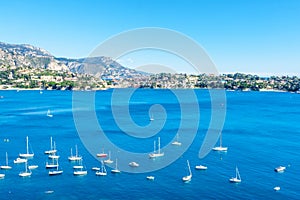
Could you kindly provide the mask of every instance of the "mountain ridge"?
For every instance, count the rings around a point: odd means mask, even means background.
[[[56,57],[46,50],[45,49],[28,44],[12,44],[0,42],[0,65],[6,65],[12,67],[21,67],[23,66],[35,68],[40,68],[58,71],[69,71],[74,73],[85,74],[93,75],[97,77],[106,79],[113,75],[119,77],[126,78],[145,76],[145,73],[139,72],[133,69],[128,68],[123,66],[116,61],[108,57],[102,56],[97,57],[77,58],[70,58]]]

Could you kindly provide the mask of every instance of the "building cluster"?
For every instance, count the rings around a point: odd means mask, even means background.
[[[40,88],[47,89],[70,90],[97,90],[111,88],[155,88],[183,89],[187,88],[191,89],[198,88],[223,88],[229,90],[254,91],[269,90],[273,90],[295,92],[299,92],[300,86],[300,79],[295,76],[281,76],[261,77],[254,75],[238,73],[232,74],[213,75],[201,74],[197,75],[185,74],[172,74],[168,73],[152,74],[132,73],[131,69],[124,70],[118,72],[114,71],[113,73],[107,69],[100,75],[96,76],[85,74],[74,73],[69,71],[59,71],[39,68],[23,67],[8,67],[0,66],[0,89],[18,88],[31,89]]]

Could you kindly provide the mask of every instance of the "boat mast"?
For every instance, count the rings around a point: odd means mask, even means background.
[[[220,147],[222,147],[222,133],[221,131],[220,138]]]
[[[237,166],[236,168],[236,176],[240,181],[241,179]]]
[[[189,161],[187,160],[188,167],[189,171],[189,175],[193,175],[192,174],[190,167]]]
[[[8,155],[6,151],[6,166],[8,166]]]
[[[50,148],[52,151],[53,147],[52,140],[52,135],[50,138]]]
[[[156,151],[156,141],[154,139],[154,149],[153,153],[157,152]]]
[[[28,140],[28,135],[26,138],[26,153],[29,154]]]
[[[53,143],[53,147],[51,147],[51,150],[56,150],[56,143],[55,142]],[[52,149],[53,148],[53,149]]]
[[[25,161],[25,170],[26,174],[28,171],[27,161],[26,163]]]
[[[160,137],[158,137],[158,154],[160,154]]]
[[[117,170],[118,169],[117,164],[117,159],[116,157],[116,162],[115,169]]]

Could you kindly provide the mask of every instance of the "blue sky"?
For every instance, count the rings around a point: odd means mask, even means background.
[[[95,47],[108,38],[121,32],[137,28],[148,27],[158,27],[171,29],[182,33],[193,39],[203,47],[215,63],[220,72],[249,72],[259,74],[291,74],[300,75],[300,1],[296,0],[196,0],[139,0],[119,1],[113,0],[85,1],[63,0],[59,1],[53,0],[44,1],[26,0],[11,0],[9,1],[1,1],[0,34],[0,41],[10,43],[28,43],[45,49],[58,57],[68,57],[75,58],[88,56]],[[175,64],[174,60],[170,61],[170,65]],[[136,59],[142,62],[142,57]],[[135,60],[134,58],[125,60]]]

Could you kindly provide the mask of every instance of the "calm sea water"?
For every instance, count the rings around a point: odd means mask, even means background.
[[[165,168],[154,172],[134,174],[130,173],[112,174],[108,173],[107,177],[98,177],[90,168],[100,165],[98,160],[89,154],[81,142],[75,128],[72,111],[72,91],[43,91],[43,95],[36,91],[0,91],[0,122],[0,164],[5,164],[5,152],[8,152],[9,163],[14,169],[7,171],[0,170],[7,175],[0,182],[0,199],[128,199],[299,199],[300,183],[299,171],[300,167],[300,116],[300,95],[289,93],[257,92],[226,92],[227,100],[227,112],[225,125],[223,131],[223,145],[229,148],[227,153],[210,152],[204,159],[198,159],[198,152],[209,124],[210,116],[210,103],[208,90],[194,90],[197,95],[201,114],[200,126],[196,138],[188,150],[177,160]],[[163,130],[159,134],[162,139],[160,145],[164,146],[172,140],[180,123],[180,108],[179,103],[175,96],[168,90],[145,90],[136,91],[130,101],[131,114],[134,121],[141,126],[145,126],[149,123],[148,110],[152,104],[161,104],[166,110],[168,117]],[[143,139],[133,139],[122,132],[114,122],[110,108],[111,90],[97,92],[95,105],[98,117],[104,131],[113,142],[125,149],[138,152],[150,152],[153,148],[153,139],[158,137]],[[45,168],[45,164],[48,160],[44,151],[49,149],[50,135],[54,138],[60,157],[60,164],[64,172],[61,176],[49,177]],[[24,169],[24,165],[13,164],[13,160],[21,153],[25,151],[25,136],[29,136],[30,149],[36,154],[29,164],[36,164],[40,167],[34,170],[30,178],[21,178],[17,175]],[[73,176],[72,164],[66,159],[70,154],[70,149],[77,144],[89,174],[80,178]],[[186,175],[186,159],[190,161],[193,174],[191,182],[183,183],[181,178]],[[227,180],[235,175],[235,166],[238,166],[243,182],[239,184],[232,184]],[[287,166],[286,172],[282,173],[274,173],[274,168],[280,165]],[[207,171],[198,171],[193,168],[199,164],[208,165]],[[155,181],[147,181],[145,177],[150,174],[155,176]],[[52,110],[53,117],[49,119],[46,115],[48,109]],[[276,192],[272,189],[276,186],[280,186],[281,190]],[[155,115],[155,120],[159,120],[159,115]],[[53,191],[50,195],[47,191]]]

